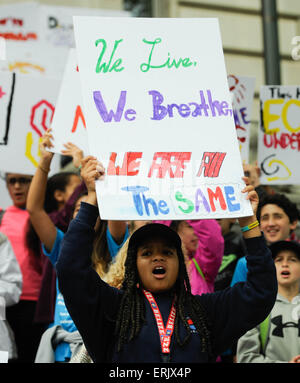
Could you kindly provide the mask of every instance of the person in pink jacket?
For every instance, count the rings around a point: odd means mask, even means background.
[[[220,226],[216,220],[187,220],[185,221],[153,221],[158,223],[162,223],[174,229],[179,235],[182,241],[184,254],[186,259],[187,268],[190,280],[192,294],[200,294],[213,292],[215,279],[221,265],[224,249],[224,238],[223,238]]]
[[[29,214],[26,209],[26,204],[27,196],[32,177],[31,175],[27,175],[15,173],[6,173],[6,183],[9,194],[13,204],[4,211],[0,209],[0,231],[6,235],[11,244],[22,274],[22,290],[19,301],[15,304],[7,307],[6,316],[9,324],[14,334],[17,350],[17,358],[14,362],[33,362],[36,351],[42,334],[44,330],[44,326],[34,322],[34,315],[40,289],[42,277],[42,266],[45,259],[39,247],[34,249],[28,235],[29,221]]]

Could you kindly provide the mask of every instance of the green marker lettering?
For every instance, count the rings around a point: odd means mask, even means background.
[[[103,43],[103,47],[98,59],[96,67],[96,73],[103,71],[103,73],[112,72],[112,71],[119,72],[121,71],[125,68],[120,66],[122,63],[122,59],[118,59],[112,64],[113,57],[117,48],[118,44],[123,41],[123,39],[117,40],[115,40],[114,47],[109,60],[107,64],[106,62],[101,63],[107,47],[107,42],[103,39],[99,39],[95,41],[95,46],[97,47],[99,43]]]
[[[191,213],[194,209],[194,205],[193,202],[186,198],[183,198],[183,196],[181,192],[177,191],[175,194],[175,199],[180,202],[186,203],[187,204],[187,208],[185,209],[180,206],[177,207],[182,211],[182,212],[187,214]]]
[[[143,38],[143,42],[147,44],[152,45],[148,59],[148,63],[142,63],[140,66],[140,70],[143,72],[147,72],[151,69],[158,69],[166,67],[169,69],[173,67],[177,69],[181,66],[185,68],[189,67],[193,65],[195,66],[197,62],[192,62],[190,58],[186,57],[187,58],[182,58],[180,57],[176,62],[176,59],[171,59],[170,54],[171,53],[168,53],[168,57],[166,61],[163,64],[159,65],[155,65],[151,64],[152,57],[154,48],[156,45],[161,43],[162,39],[161,38],[157,38],[153,41],[149,41]]]

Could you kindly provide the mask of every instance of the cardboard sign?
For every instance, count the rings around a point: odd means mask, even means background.
[[[89,154],[87,135],[85,119],[83,112],[83,105],[80,80],[75,49],[70,49],[69,56],[62,81],[51,126],[54,140],[53,141],[54,147],[50,150],[59,154],[65,148],[63,144],[71,142],[83,150],[85,156]]]
[[[260,93],[261,101],[261,119],[258,137],[258,160],[261,170],[261,176],[260,180],[261,184],[300,184],[299,162],[300,140],[300,86],[263,86]]]
[[[241,76],[229,75],[228,78],[229,88],[232,95],[232,100],[233,112],[236,129],[237,137],[241,154],[242,162],[248,164],[249,162],[250,133],[252,108],[255,86],[255,78]]]
[[[59,88],[59,81],[55,78],[50,78],[12,73],[0,73],[0,114],[1,118],[0,131],[0,171],[25,174],[34,174],[38,163],[39,155],[39,140],[46,130],[50,126],[54,111],[57,95]],[[52,168],[52,172],[59,170],[58,161],[53,161]]]
[[[73,16],[95,16],[118,17],[126,17],[130,16],[130,12],[114,10],[93,8],[75,7],[41,5],[39,9],[40,33],[39,31],[42,40],[54,46],[63,46],[71,48],[75,47],[73,24]]]
[[[242,165],[236,133],[218,23],[217,19],[159,19],[74,17],[75,37],[90,152],[101,160],[106,170],[105,180],[96,182],[100,214],[103,219],[189,219],[248,216],[253,214],[250,204],[241,192],[244,187]]]

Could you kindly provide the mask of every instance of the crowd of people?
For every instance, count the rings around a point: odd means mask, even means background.
[[[0,304],[5,310],[0,326],[0,350],[9,352],[9,363],[95,363],[99,362],[258,363],[300,363],[300,244],[295,233],[300,217],[296,204],[284,195],[259,185],[258,168],[245,164],[244,193],[251,203],[253,215],[249,217],[176,221],[106,221],[99,218],[95,181],[105,177],[105,170],[100,162],[93,156],[84,157],[82,151],[70,142],[63,153],[71,158],[73,171],[64,171],[49,177],[53,154],[49,150],[53,139],[50,128],[44,135],[40,145],[40,159],[34,175],[6,173],[6,185],[13,204],[0,212]]]

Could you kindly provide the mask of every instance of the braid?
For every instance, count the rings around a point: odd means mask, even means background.
[[[211,358],[212,356],[211,337],[210,324],[207,317],[206,313],[204,309],[200,303],[198,298],[195,296],[191,295],[189,299],[191,300],[191,306],[192,308],[191,317],[196,328],[198,332],[202,335],[201,338],[202,350],[207,352]]]
[[[200,337],[202,350],[212,356],[211,341],[211,335],[209,329],[209,323],[205,311],[199,301],[199,299],[191,294],[191,288],[187,272],[184,261],[184,258],[179,256],[179,277],[176,292],[178,298],[176,322],[174,330],[177,343],[182,346],[187,342],[191,335],[191,334],[184,307],[188,307],[190,311],[189,314],[193,322]],[[180,318],[187,332],[186,336],[182,341],[179,336],[179,320]]]
[[[128,250],[125,265],[125,274],[122,289],[124,292],[122,299],[121,304],[116,323],[116,334],[118,338],[118,343],[117,350],[120,351],[122,347],[126,342],[131,340],[138,334],[145,319],[144,306],[144,302],[139,290],[136,286],[138,279],[136,267],[136,262],[135,251],[131,250]],[[129,333],[129,340],[128,337],[128,331]]]

